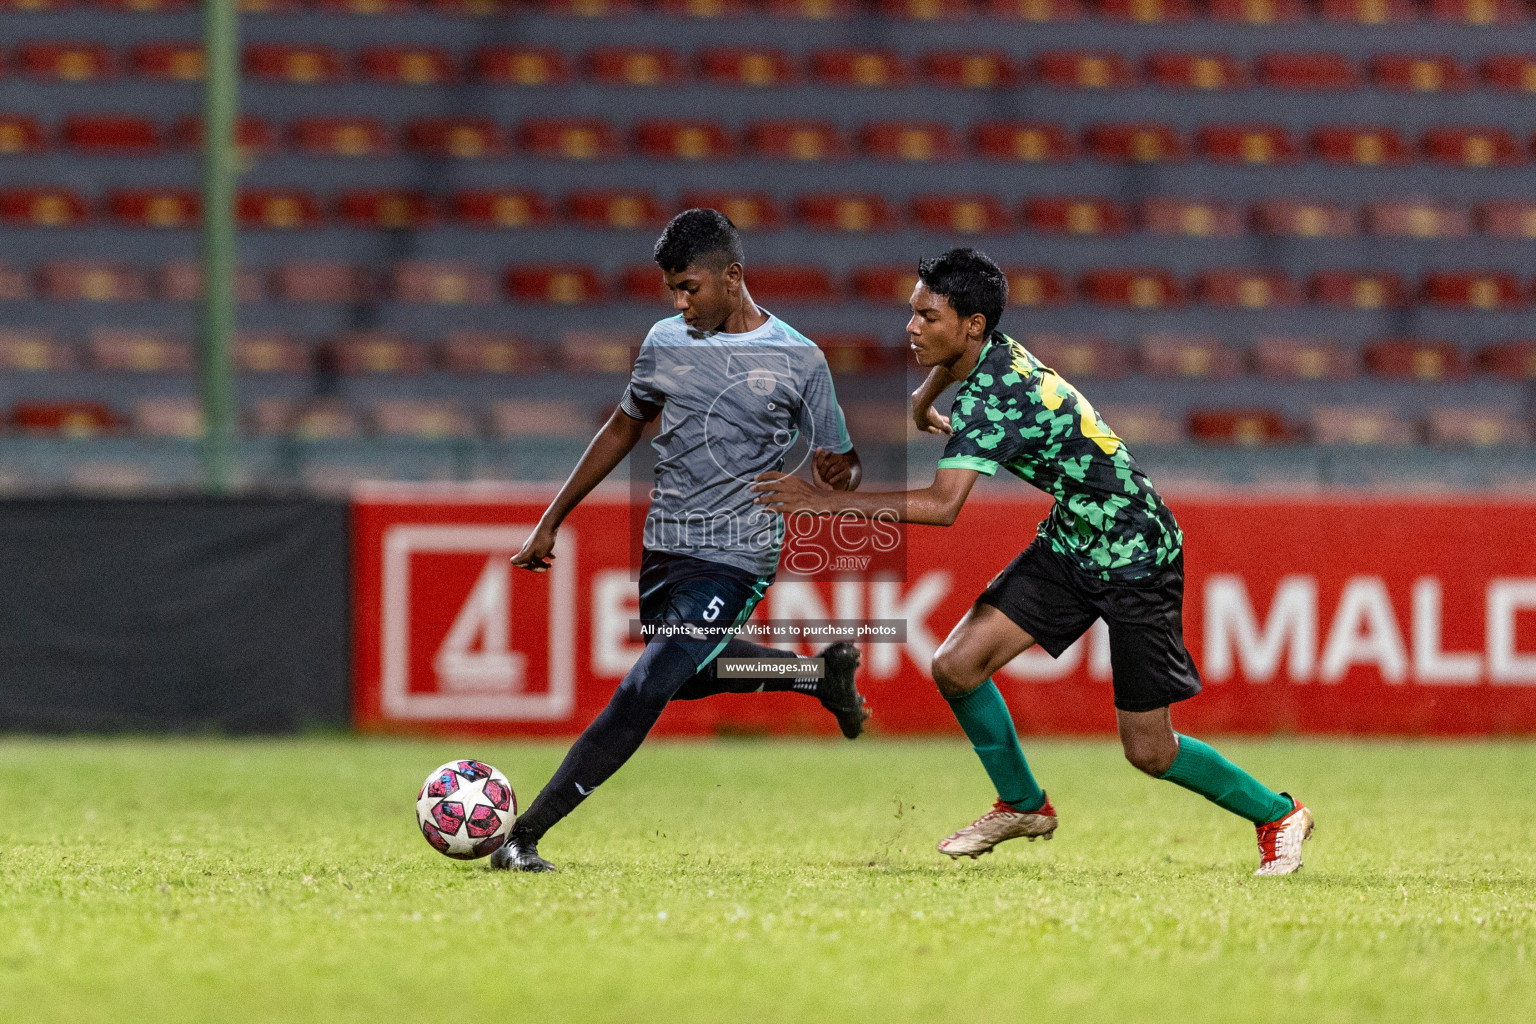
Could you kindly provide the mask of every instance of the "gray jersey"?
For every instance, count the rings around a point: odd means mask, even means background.
[[[852,448],[824,354],[814,343],[771,314],[766,323],[751,332],[702,334],[689,328],[679,316],[658,322],[645,338],[620,407],[628,416],[649,420],[660,411],[659,433],[652,444],[657,459],[651,505],[645,523],[645,548],[728,564],[765,577],[776,571],[783,534],[782,517],[759,508],[749,487],[758,473],[785,470],[786,454],[822,447],[842,454]]]

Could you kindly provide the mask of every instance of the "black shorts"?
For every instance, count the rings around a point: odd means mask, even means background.
[[[1131,712],[1156,710],[1200,693],[1199,673],[1184,643],[1182,625],[1183,555],[1150,577],[1132,582],[1108,582],[1089,576],[1037,539],[988,585],[976,601],[996,608],[1027,632],[1055,659],[1087,631],[1096,619],[1104,618],[1109,630],[1115,708]]]
[[[641,621],[648,623],[670,622],[708,624],[710,632],[702,638],[692,639],[682,636],[671,638],[687,651],[695,666],[702,669],[718,655],[731,637],[721,633],[722,628],[739,626],[752,612],[772,581],[772,577],[761,577],[736,567],[683,555],[645,549],[642,553],[639,608]]]

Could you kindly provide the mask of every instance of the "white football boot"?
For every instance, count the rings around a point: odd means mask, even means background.
[[[1027,838],[1032,842],[1037,838],[1051,839],[1058,823],[1056,813],[1048,798],[1038,810],[1031,812],[1020,811],[999,799],[987,814],[942,840],[937,845],[938,851],[953,858],[968,856],[974,859],[990,851],[1001,842],[1022,837]]]
[[[1292,801],[1293,811],[1277,821],[1256,825],[1257,841],[1261,856],[1261,866],[1255,871],[1255,875],[1289,875],[1302,867],[1302,845],[1314,830],[1314,821],[1309,809],[1288,794],[1282,794]]]

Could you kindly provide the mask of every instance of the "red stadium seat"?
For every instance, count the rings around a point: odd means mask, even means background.
[[[1229,55],[1212,53],[1163,53],[1150,54],[1145,63],[1147,81],[1164,88],[1190,89],[1204,91],[1215,91],[1241,88],[1249,84],[1245,68]]]
[[[189,397],[173,397],[169,398],[141,398],[136,401],[133,416],[133,429],[135,434],[146,437],[170,437],[188,440],[200,439],[204,433],[204,423],[201,400]]]
[[[1141,24],[1176,23],[1188,21],[1194,16],[1194,7],[1189,0],[1099,0],[1098,11],[1101,17],[1113,22],[1127,22]]]
[[[1141,210],[1141,218],[1144,229],[1153,234],[1198,237],[1237,237],[1245,233],[1244,219],[1238,211],[1220,201],[1170,198],[1156,198],[1144,203]]]
[[[1258,57],[1255,63],[1257,81],[1262,85],[1274,89],[1301,91],[1331,91],[1356,89],[1360,84],[1359,72],[1351,59],[1339,54],[1286,52],[1265,54]]]
[[[432,117],[412,120],[406,124],[405,141],[412,150],[437,157],[467,160],[482,159],[494,159],[505,155],[509,148],[501,128],[492,120],[484,117]]]
[[[1323,445],[1408,445],[1417,442],[1416,432],[1412,424],[1390,407],[1352,404],[1345,406],[1315,406],[1311,415],[1311,431],[1313,443]]]
[[[1139,449],[1144,445],[1170,445],[1180,443],[1184,438],[1184,427],[1158,406],[1126,406],[1097,404],[1098,411],[1118,437],[1128,444]]]
[[[1074,22],[1083,16],[1082,6],[1078,0],[985,0],[986,12],[992,17],[1006,21],[1010,20],[1031,23]]]
[[[413,0],[311,0],[319,9],[328,13],[368,16],[389,15],[396,16],[411,13],[413,6]]]
[[[659,159],[698,160],[719,160],[735,157],[735,146],[722,125],[710,122],[659,120],[637,122],[634,129],[635,150],[640,155]]]
[[[78,360],[74,347],[59,342],[49,330],[0,328],[0,372],[39,372],[71,370],[77,368]]]
[[[592,118],[541,119],[523,121],[519,133],[522,147],[532,155],[545,158],[571,160],[583,160],[605,159],[619,154],[620,145],[611,125],[604,121]]]
[[[233,347],[233,357],[236,368],[240,373],[261,374],[275,373],[306,374],[312,371],[312,352],[307,346],[280,332],[266,331],[243,331],[236,334]]]
[[[186,82],[199,81],[204,77],[205,64],[201,45],[196,43],[161,43],[136,46],[130,51],[129,64],[135,74],[148,80],[170,82]]]
[[[963,155],[963,144],[944,122],[881,122],[866,123],[860,131],[859,144],[864,153],[878,159],[911,163],[923,163],[956,159]]]
[[[1426,440],[1431,444],[1450,447],[1470,446],[1479,447],[1528,444],[1531,439],[1531,427],[1510,410],[1476,404],[1431,409],[1426,424]]]
[[[1519,201],[1496,201],[1479,205],[1477,212],[1477,220],[1481,230],[1492,237],[1515,239],[1536,239],[1536,204]]]
[[[1113,199],[1098,197],[1040,197],[1026,200],[1022,208],[1022,221],[1031,230],[1048,234],[1122,236],[1133,228],[1131,210]]]
[[[1201,301],[1216,308],[1234,310],[1257,310],[1301,304],[1303,296],[1300,287],[1283,273],[1266,270],[1223,269],[1203,272],[1196,279],[1194,287]]]
[[[1529,291],[1515,275],[1501,272],[1438,272],[1425,275],[1423,282],[1423,297],[1428,305],[1459,309],[1490,311],[1505,311],[1524,308],[1529,304]]]
[[[857,0],[765,0],[762,6],[766,14],[773,17],[800,19],[815,21],[823,21],[853,17],[862,13],[862,9]]]
[[[436,221],[436,211],[432,200],[423,192],[405,189],[363,189],[344,191],[338,195],[336,210],[339,222],[356,227],[389,230],[413,230],[428,227]]]
[[[1358,367],[1353,352],[1330,340],[1286,337],[1260,337],[1253,348],[1254,369],[1262,376],[1279,379],[1306,380],[1340,380],[1355,377]]]
[[[1472,221],[1469,212],[1463,208],[1428,202],[1395,201],[1367,204],[1364,213],[1366,229],[1370,234],[1384,237],[1447,238],[1465,237],[1471,233]]]
[[[968,235],[973,234],[990,234],[1006,232],[1012,229],[1011,220],[1004,206],[995,197],[979,195],[945,196],[921,195],[913,198],[911,206],[913,219],[918,226],[930,231]]]
[[[1450,342],[1413,339],[1387,339],[1367,344],[1362,353],[1364,365],[1372,374],[1393,379],[1441,380],[1466,376],[1468,361],[1460,349]]]
[[[615,190],[581,191],[570,194],[566,201],[566,212],[572,223],[582,227],[602,229],[637,229],[658,227],[666,220],[665,213],[653,195],[643,190]]]
[[[1068,304],[1073,296],[1066,280],[1059,271],[1050,268],[1030,267],[1003,268],[1009,283],[1008,306],[1035,307],[1056,306]]]
[[[1498,166],[1516,166],[1524,163],[1525,155],[1520,146],[1510,134],[1502,128],[1485,127],[1481,128],[1446,128],[1430,130],[1423,135],[1422,144],[1426,156],[1432,161],[1447,165],[1482,168]]]
[[[657,0],[656,9],[660,12],[671,16],[704,19],[741,16],[753,10],[746,0]]]
[[[1402,277],[1394,273],[1359,271],[1325,271],[1315,275],[1310,279],[1309,292],[1314,302],[1330,307],[1361,310],[1372,310],[1403,307],[1411,304],[1411,292]]]
[[[565,17],[577,17],[599,19],[633,14],[638,6],[635,0],[538,0],[537,7],[547,14]]]
[[[289,14],[299,12],[307,8],[307,0],[236,0],[238,11],[242,14]]]
[[[859,88],[884,88],[905,85],[910,76],[906,65],[900,57],[891,51],[838,49],[815,52],[811,56],[812,77],[823,84]]]
[[[1327,163],[1366,166],[1401,165],[1414,161],[1414,150],[1395,129],[1383,126],[1324,126],[1315,130],[1311,140],[1312,152]]]
[[[472,60],[473,73],[476,79],[487,84],[522,87],[542,86],[565,83],[570,77],[569,65],[562,51],[552,47],[492,46],[477,50]]]
[[[302,190],[282,189],[252,189],[239,191],[236,206],[237,219],[241,227],[283,230],[317,227],[323,219],[320,205],[313,195]]]
[[[880,194],[852,193],[818,193],[800,196],[795,202],[796,217],[801,223],[815,230],[862,233],[892,230],[899,226],[899,216]]]
[[[924,78],[932,84],[943,87],[981,90],[1013,87],[1019,84],[1023,78],[1022,70],[1013,59],[1001,51],[974,51],[964,50],[932,52],[925,54],[920,61],[920,67]]]
[[[1205,409],[1192,411],[1188,418],[1188,433],[1194,440],[1212,444],[1251,446],[1292,442],[1298,439],[1298,431],[1279,411],[1260,408],[1242,408],[1238,409]]]
[[[112,78],[116,71],[116,64],[112,53],[100,44],[28,42],[19,46],[16,52],[16,63],[23,72],[34,78],[65,82],[83,82]]]
[[[85,301],[98,302],[121,301],[138,301],[149,297],[148,281],[142,271],[128,265],[114,262],[81,260],[45,264],[38,272],[38,292],[40,297],[56,301]]]
[[[794,83],[798,78],[795,68],[783,51],[775,49],[757,49],[730,48],[717,50],[707,50],[699,56],[702,80],[718,85],[760,88],[782,87]]]
[[[434,12],[449,16],[472,17],[494,17],[514,13],[514,0],[427,0],[427,4]]]
[[[265,121],[251,116],[242,115],[236,120],[235,127],[236,145],[243,159],[249,159],[251,155],[271,153],[278,148],[276,132]],[[178,121],[170,134],[170,143],[179,149],[197,149],[202,147],[202,122],[200,117],[189,117]]]
[[[1198,142],[1201,152],[1206,158],[1219,163],[1256,165],[1294,162],[1300,154],[1300,147],[1284,126],[1259,124],[1238,124],[1234,125],[1210,125],[1201,129],[1198,135]]]
[[[604,47],[591,51],[587,56],[586,64],[589,75],[599,83],[612,86],[639,87],[653,87],[680,83],[686,76],[686,68],[678,54],[670,50],[653,48],[639,49]]]
[[[689,192],[681,196],[680,205],[684,208],[709,208],[722,212],[742,231],[778,229],[781,225],[781,215],[777,204],[773,198],[765,193],[745,192]]]
[[[1324,21],[1344,24],[1375,25],[1406,23],[1416,20],[1417,12],[1413,0],[1319,0],[1320,13]]]
[[[1294,24],[1307,19],[1307,12],[1302,0],[1209,0],[1209,16],[1216,22],[1257,25]]]
[[[916,270],[911,266],[868,266],[855,269],[849,278],[853,297],[867,301],[906,306],[918,281]]]
[[[622,292],[627,298],[648,302],[661,301],[669,303],[673,300],[670,292],[666,289],[662,274],[654,263],[629,265],[621,271],[620,284]]]
[[[1252,212],[1255,229],[1261,233],[1285,237],[1306,238],[1328,238],[1349,237],[1358,233],[1354,211],[1335,203],[1305,202],[1289,200],[1266,200],[1255,205]]]
[[[1490,87],[1504,91],[1521,92],[1536,92],[1536,55],[1499,55],[1486,58],[1480,65],[1481,78]]]
[[[364,268],[349,263],[321,262],[297,262],[279,265],[271,273],[272,297],[282,301],[316,303],[355,303],[367,301],[376,297],[377,291],[371,274]]]
[[[187,228],[197,224],[200,216],[200,194],[191,189],[109,189],[106,199],[107,210],[116,222],[131,227],[165,229]]]
[[[1098,305],[1142,310],[1175,307],[1182,304],[1182,293],[1178,282],[1166,271],[1159,269],[1103,269],[1089,271],[1082,276],[1078,286],[1084,299]]]
[[[774,302],[789,302],[794,303],[827,301],[836,297],[836,288],[827,272],[819,267],[753,264],[748,278],[752,295]]]
[[[322,358],[327,366],[342,374],[363,376],[386,375],[412,375],[424,372],[430,365],[430,351],[425,345],[402,336],[385,332],[359,332],[342,335],[328,343],[322,350]]]
[[[1108,162],[1129,164],[1174,162],[1185,158],[1184,144],[1172,127],[1164,124],[1148,123],[1136,124],[1118,123],[1094,125],[1085,132],[1086,149],[1095,157]]]
[[[596,274],[590,268],[578,266],[546,265],[542,266],[514,266],[506,269],[505,286],[508,294],[512,299],[539,301],[562,305],[584,304],[600,300],[603,295],[602,285]]]
[[[959,21],[969,19],[974,12],[968,0],[875,0],[875,10],[882,17],[896,20],[919,21]]]
[[[371,411],[371,417],[378,435],[386,437],[403,437],[429,441],[450,439],[457,440],[474,439],[477,435],[474,420],[458,401],[450,399],[384,399],[375,403]]]
[[[286,398],[262,398],[253,403],[248,421],[251,433],[256,436],[289,436],[304,441],[354,439],[363,435],[363,421],[358,412],[339,399],[317,399],[300,406]]]
[[[203,295],[203,278],[201,264],[192,260],[176,260],[163,265],[154,275],[154,293],[160,299],[175,302],[189,302],[201,299]],[[261,275],[249,268],[237,269],[235,277],[235,295],[238,302],[259,302],[266,297],[266,284]]]
[[[1513,25],[1526,19],[1526,13],[1523,6],[1516,0],[1431,0],[1429,7],[1429,15],[1433,20],[1474,26]]]
[[[67,10],[76,6],[76,0],[0,0],[0,10],[13,10],[19,12],[41,13]]]
[[[816,121],[764,121],[750,125],[747,131],[748,148],[758,156],[767,159],[812,162],[846,157],[850,151],[847,142],[830,122]]]
[[[35,187],[0,190],[0,223],[21,227],[70,227],[85,223],[89,219],[85,202],[71,190],[54,187]]]
[[[70,115],[64,119],[61,135],[67,145],[82,152],[98,155],[143,155],[157,153],[162,145],[155,123],[146,118],[131,116],[99,115]]]
[[[17,403],[10,416],[10,425],[24,433],[82,438],[120,432],[126,428],[127,420],[104,403],[89,401],[27,401]]]
[[[987,159],[1032,163],[1064,161],[1071,158],[1075,149],[1072,140],[1061,126],[1052,124],[1021,122],[981,122],[973,128],[973,144],[976,154]]]
[[[1037,57],[1034,66],[1034,74],[1042,83],[1059,88],[1074,89],[1123,89],[1133,86],[1136,80],[1135,69],[1127,60],[1117,54],[1074,51],[1048,51]]]
[[[347,75],[341,54],[329,47],[274,44],[256,44],[246,48],[243,62],[246,75],[259,81],[296,84],[319,84],[340,81]]]
[[[1454,57],[1441,54],[1393,54],[1377,56],[1369,64],[1372,81],[1379,87],[1396,91],[1429,93],[1463,91],[1471,87],[1473,83],[1472,77]]]
[[[97,0],[97,4],[104,8],[124,13],[147,14],[171,14],[183,12],[194,6],[192,0]]]
[[[1071,379],[1088,378],[1105,379],[1123,377],[1130,369],[1132,360],[1128,349],[1124,346],[1110,343],[1096,336],[1084,335],[1033,334],[1024,339],[1024,346],[1047,366]]]
[[[901,370],[905,365],[910,352],[906,347],[883,344],[879,338],[873,335],[818,332],[815,340],[827,359],[828,365],[834,375],[863,373],[874,371]],[[868,436],[859,430],[853,430],[854,436]],[[901,416],[903,429],[909,417]]]
[[[316,117],[301,119],[293,124],[291,131],[294,149],[310,155],[356,158],[380,157],[393,151],[393,144],[382,122],[373,117]]]
[[[494,276],[470,264],[454,262],[406,261],[396,265],[391,272],[388,291],[391,297],[398,302],[441,305],[486,304],[498,301],[498,290]]]
[[[540,194],[526,190],[467,190],[454,193],[449,200],[449,209],[454,219],[461,223],[479,227],[506,228],[537,227],[547,225],[553,218],[548,204]]]
[[[389,46],[364,48],[359,55],[359,63],[364,78],[378,83],[423,86],[445,85],[457,81],[458,71],[455,59],[446,51],[437,47],[411,47]]]
[[[162,332],[144,330],[97,327],[91,331],[87,346],[90,365],[97,370],[112,372],[162,373],[187,374],[194,370],[194,360],[191,346]]]
[[[1210,336],[1159,334],[1143,338],[1139,346],[1139,360],[1142,371],[1148,376],[1164,378],[1209,379],[1231,379],[1242,375],[1244,369],[1242,353],[1227,346],[1218,338]]]
[[[1477,364],[1480,369],[1508,379],[1527,381],[1536,381],[1536,341],[1526,340],[1517,340],[1499,343],[1483,348],[1477,355]]]
[[[0,155],[42,152],[48,147],[42,130],[36,118],[26,115],[0,114]]]
[[[447,332],[442,343],[442,367],[449,372],[467,374],[508,374],[534,372],[544,369],[547,361],[542,348],[517,335],[497,332],[463,330]]]

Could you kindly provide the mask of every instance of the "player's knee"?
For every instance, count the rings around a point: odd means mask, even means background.
[[[1123,736],[1122,741],[1124,754],[1128,762],[1141,771],[1151,776],[1160,778],[1167,773],[1177,755],[1177,742],[1170,742],[1171,737],[1166,738],[1158,736]]]
[[[965,695],[985,681],[985,675],[975,666],[952,651],[942,649],[935,655],[932,665],[932,675],[941,694],[948,699],[954,699]]]

